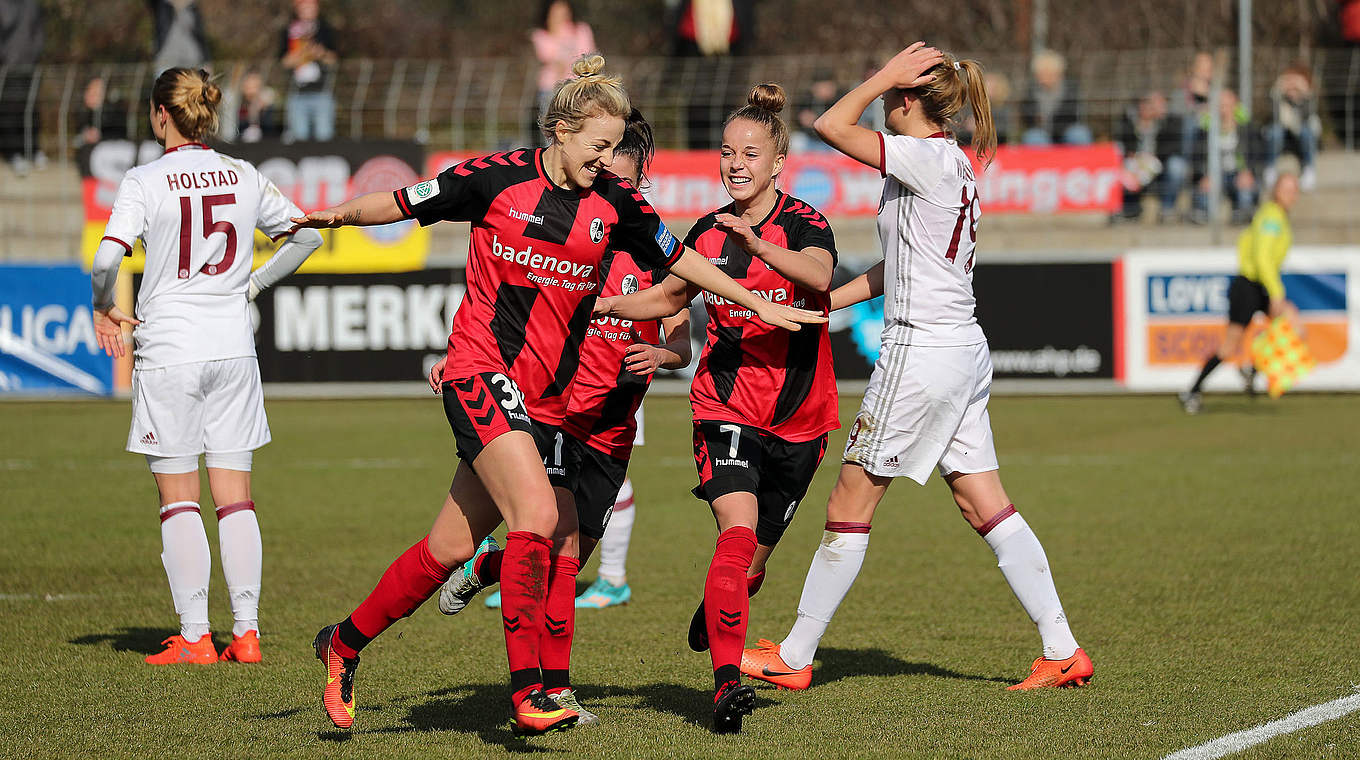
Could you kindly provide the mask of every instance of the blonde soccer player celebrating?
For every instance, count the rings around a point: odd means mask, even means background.
[[[241,662],[260,662],[258,607],[261,584],[261,539],[249,485],[253,451],[270,442],[248,300],[295,269],[323,242],[315,229],[288,234],[300,210],[251,164],[218,153],[200,142],[216,130],[221,92],[204,70],[172,68],[159,75],[152,90],[150,117],[153,134],[166,150],[158,160],[129,170],[121,183],[91,271],[97,341],[111,357],[125,355],[122,325],[134,325],[133,403],[127,451],[144,454],[159,490],[163,560],[181,630],[164,641],[165,650],[145,658],[150,665],[218,662],[209,627],[208,596],[211,556],[200,512],[199,456],[204,455],[218,520],[221,558],[234,617],[233,638],[221,658]],[[114,286],[121,260],[139,238],[145,243],[146,263],[133,319],[114,305]],[[289,237],[272,258],[252,277],[253,233],[255,227],[274,238]]]
[[[881,70],[838,101],[814,123],[819,135],[835,149],[882,172],[885,181],[878,221],[885,260],[831,294],[833,310],[884,295],[885,324],[881,351],[848,439],[839,476],[829,500],[825,532],[808,571],[793,628],[779,645],[765,640],[744,652],[741,670],[749,676],[787,688],[807,688],[818,643],[863,564],[873,514],[894,477],[907,477],[924,485],[932,469],[939,469],[964,517],[995,553],[1002,573],[1042,636],[1043,655],[1034,661],[1030,675],[1011,689],[1082,685],[1092,677],[1093,664],[1074,639],[1055,588],[1043,547],[1002,489],[987,410],[993,370],[985,337],[975,318],[972,282],[979,204],[973,167],[948,130],[964,107],[971,108],[978,124],[974,146],[985,163],[995,151],[996,138],[980,64],[960,60],[917,42],[897,55]],[[881,95],[890,136],[857,126],[862,113]]]

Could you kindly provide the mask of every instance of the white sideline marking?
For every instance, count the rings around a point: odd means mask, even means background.
[[[1360,693],[1298,711],[1281,719],[1257,726],[1253,728],[1227,735],[1198,746],[1184,749],[1166,756],[1163,760],[1212,760],[1236,753],[1276,737],[1343,717],[1360,709]]]

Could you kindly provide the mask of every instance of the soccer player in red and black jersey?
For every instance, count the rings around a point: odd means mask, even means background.
[[[703,294],[709,317],[707,340],[690,393],[694,419],[694,448],[700,483],[693,493],[710,503],[720,531],[705,587],[704,600],[691,623],[690,644],[697,651],[710,648],[715,677],[714,731],[735,732],[754,705],[754,690],[740,683],[739,667],[747,624],[750,597],[763,582],[765,562],[789,524],[826,449],[828,432],[838,427],[837,393],[826,326],[793,333],[771,329],[755,320],[750,310],[711,293]],[[733,203],[698,220],[685,241],[741,284],[772,300],[825,314],[829,311],[829,289],[836,260],[835,238],[825,218],[808,204],[778,190],[775,183],[788,151],[788,129],[778,115],[786,98],[779,85],[757,85],[745,105],[726,119],[720,155],[720,174]],[[596,309],[632,319],[671,312],[687,303],[696,290],[673,276],[658,287],[632,296],[600,299]]]
[[[466,294],[454,318],[444,378],[444,401],[461,461],[431,532],[393,562],[372,592],[343,622],[320,630],[314,648],[328,669],[323,702],[337,727],[349,728],[354,717],[353,684],[360,649],[397,620],[410,614],[447,580],[452,568],[472,557],[478,542],[504,520],[509,528],[502,581],[503,612],[516,731],[533,735],[574,725],[579,714],[561,707],[543,692],[540,656],[546,600],[562,582],[574,598],[576,514],[559,467],[547,468],[563,417],[598,284],[598,269],[607,250],[617,247],[755,311],[767,323],[796,330],[799,323],[823,323],[826,317],[761,299],[730,280],[703,257],[679,245],[635,187],[607,171],[632,107],[619,79],[602,74],[603,57],[584,57],[572,67],[577,77],[559,84],[543,122],[550,146],[537,150],[524,149],[471,159],[428,181],[391,193],[373,193],[295,220],[300,227],[385,224],[412,217],[426,225],[442,220],[473,222]]]
[[[580,346],[580,361],[565,417],[548,466],[562,467],[573,496],[579,524],[579,564],[584,564],[604,536],[623,484],[638,428],[636,415],[656,370],[685,367],[691,360],[689,311],[659,320],[634,321],[603,317],[591,323]],[[558,703],[580,714],[578,725],[596,721],[598,717],[581,706],[569,682],[569,664],[574,628],[575,600],[560,593],[571,587],[551,587],[545,614],[547,637],[542,642],[540,656],[546,693]],[[451,615],[460,612],[477,592],[499,581],[505,553],[488,538],[482,551],[459,572],[455,571],[440,591],[440,611]],[[638,187],[643,187],[646,167],[655,149],[651,128],[636,108],[632,110],[622,139],[615,150],[611,171]],[[601,295],[628,294],[654,285],[667,275],[665,269],[652,266],[624,251],[610,250],[601,265]],[[442,359],[431,369],[430,382],[436,393],[441,391],[446,361]]]

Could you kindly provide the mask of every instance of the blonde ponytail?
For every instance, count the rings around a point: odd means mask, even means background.
[[[954,131],[958,116],[965,105],[971,106],[976,124],[973,142],[975,155],[985,168],[995,155],[997,140],[996,132],[981,64],[972,59],[957,61],[947,52],[943,61],[928,71],[935,76],[932,81],[910,91],[920,104],[929,120]]]

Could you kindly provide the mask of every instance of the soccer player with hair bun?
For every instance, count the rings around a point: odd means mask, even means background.
[[[691,358],[689,311],[683,310],[672,317],[638,322],[601,318],[592,323],[580,347],[580,362],[557,445],[562,446],[562,461],[579,522],[579,565],[585,563],[598,543],[617,554],[626,552],[632,524],[633,494],[626,473],[634,443],[638,437],[642,401],[657,368],[676,369],[688,365]],[[548,637],[543,640],[541,656],[546,693],[556,701],[580,714],[579,725],[597,721],[598,716],[582,708],[569,679],[569,664],[574,631],[575,608],[592,606],[590,597],[597,594],[606,598],[606,604],[627,602],[629,590],[622,577],[607,577],[606,558],[622,566],[622,557],[606,555],[597,584],[574,600],[559,588],[544,611]],[[473,560],[451,575],[439,592],[439,610],[447,615],[458,614],[480,590],[499,581],[504,554],[490,537],[484,540]],[[611,171],[637,187],[644,187],[654,144],[651,128],[637,109],[633,109],[614,155]],[[610,250],[600,268],[601,293],[607,296],[634,292],[665,276],[665,270],[646,265],[624,250]],[[438,393],[446,362],[442,359],[432,369],[429,377],[432,388]],[[500,607],[499,592],[486,606]]]
[[[251,491],[252,452],[270,441],[248,300],[292,272],[323,242],[315,230],[290,231],[300,210],[251,164],[216,152],[201,141],[216,131],[221,91],[204,70],[172,67],[158,76],[152,88],[150,118],[153,134],[166,150],[160,158],[126,172],[92,266],[94,320],[98,343],[111,357],[125,355],[122,325],[133,325],[132,422],[126,449],[145,455],[159,492],[164,565],[181,630],[164,641],[165,650],[145,658],[153,665],[218,662],[209,627],[208,600],[211,554],[201,517],[199,457],[204,456],[218,524],[221,558],[234,618],[233,638],[220,657],[235,662],[261,662],[258,616],[262,547]],[[113,304],[119,265],[138,239],[145,243],[146,260],[133,319]],[[253,230],[257,228],[276,239],[287,238],[271,259],[252,276]]]
[[[739,666],[749,616],[749,599],[763,582],[765,563],[791,521],[825,452],[829,431],[839,427],[836,390],[828,332],[824,325],[791,334],[759,323],[747,308],[712,293],[703,293],[708,315],[707,339],[691,389],[695,455],[700,483],[693,494],[709,503],[720,531],[704,588],[704,598],[690,625],[689,642],[694,651],[710,650],[715,680],[713,731],[735,733],[754,706],[755,691],[740,682]],[[697,220],[685,242],[743,285],[775,301],[827,314],[830,302],[828,294],[837,256],[832,229],[814,207],[776,188],[788,152],[789,130],[779,115],[785,104],[784,89],[772,83],[754,86],[746,104],[726,117],[719,157],[720,177],[734,202]],[[683,308],[698,290],[673,275],[652,290],[600,301],[611,313],[629,319],[651,318]]]
[[[754,311],[765,323],[791,330],[825,321],[821,315],[766,301],[733,282],[703,257],[680,246],[639,191],[609,170],[632,107],[619,78],[603,74],[604,57],[592,54],[573,64],[574,78],[558,83],[542,123],[548,147],[505,151],[464,161],[432,179],[392,193],[372,193],[295,220],[301,228],[385,224],[413,217],[425,226],[443,220],[472,222],[466,294],[454,318],[442,383],[443,401],[461,461],[430,532],[394,561],[365,600],[345,620],[320,630],[313,644],[328,673],[322,701],[335,726],[348,729],[354,718],[354,678],[361,648],[434,594],[458,566],[473,557],[480,541],[505,520],[508,531],[501,576],[502,618],[508,656],[515,731],[525,736],[571,727],[581,715],[549,698],[544,688],[556,673],[552,659],[560,654],[546,625],[546,611],[573,602],[578,565],[577,514],[565,478],[561,430],[606,251],[627,250],[642,265],[662,268]]]
[[[996,137],[981,66],[973,60],[960,60],[918,42],[905,49],[816,120],[814,128],[831,147],[881,172],[885,180],[878,222],[885,260],[831,294],[832,308],[842,308],[883,295],[885,320],[881,351],[847,442],[840,473],[828,502],[825,532],[808,571],[793,629],[779,645],[765,640],[743,654],[742,672],[784,688],[808,688],[817,645],[863,564],[873,514],[894,477],[907,477],[924,485],[933,468],[945,479],[963,516],[995,553],[1001,572],[1040,633],[1043,652],[1016,690],[1087,684],[1093,673],[1091,660],[1075,641],[1054,585],[1043,548],[1002,488],[987,409],[993,370],[984,333],[975,318],[972,275],[980,207],[972,164],[950,133],[963,108],[971,109],[977,124],[973,146],[984,167],[995,152]],[[858,126],[862,114],[881,95],[890,136]]]

